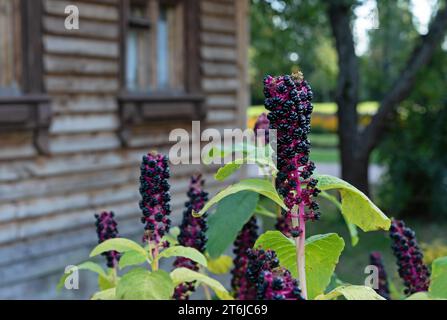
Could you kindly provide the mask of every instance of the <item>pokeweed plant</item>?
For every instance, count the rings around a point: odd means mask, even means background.
[[[339,209],[350,231],[352,246],[359,241],[357,227],[365,232],[390,229],[391,221],[366,195],[350,184],[337,177],[315,174],[315,166],[311,160],[309,136],[312,110],[312,90],[300,73],[264,79],[267,115],[262,115],[254,128],[262,130],[251,143],[236,146],[230,150],[212,149],[205,159],[236,153],[237,157],[219,169],[214,176],[217,181],[223,181],[233,175],[249,161],[262,169],[263,177],[243,179],[225,188],[208,200],[200,175],[193,177],[188,192],[188,200],[179,232],[170,226],[169,161],[164,155],[151,153],[143,157],[140,180],[142,222],[144,226],[143,244],[119,237],[113,215],[109,214],[97,216],[97,226],[100,244],[91,251],[90,256],[105,255],[108,271],[91,261],[77,265],[78,270],[87,269],[98,274],[99,291],[93,295],[92,299],[187,299],[199,284],[207,290],[211,288],[219,299],[283,299],[292,300],[313,299],[320,300],[337,299],[341,296],[350,300],[368,299],[386,300],[386,289],[376,291],[367,286],[346,284],[338,280],[339,286],[331,290],[327,289],[346,242],[338,234],[330,233],[306,237],[305,222],[318,220],[320,216],[319,205],[314,201],[317,195],[331,202]],[[412,298],[434,299],[447,297],[447,256],[433,262],[430,281],[428,270],[422,265],[413,233],[397,222],[393,222],[391,232],[396,243],[393,248],[401,261],[401,272]],[[277,218],[279,230],[269,230],[258,236],[256,214]],[[232,290],[231,294],[216,280],[208,276],[207,272],[218,274],[227,273],[232,269]],[[160,268],[160,259],[175,257],[174,270],[169,273]],[[234,243],[234,260],[223,254]],[[71,273],[66,273],[58,285],[63,286]],[[265,128],[276,130],[276,137],[266,133]],[[372,264],[380,265],[379,257],[373,256]],[[273,161],[272,155],[276,155],[278,161]]]
[[[167,157],[160,154],[150,153],[143,157],[141,166],[140,185],[140,192],[141,196],[140,207],[143,215],[141,221],[144,225],[143,246],[129,239],[117,237],[117,224],[114,220],[112,214],[106,213],[97,216],[97,228],[100,243],[90,253],[91,258],[102,254],[107,258],[108,273],[98,264],[88,261],[72,268],[61,278],[58,287],[62,287],[72,272],[85,269],[95,272],[99,275],[99,291],[93,295],[92,299],[106,300],[115,299],[141,299],[145,300],[170,299],[185,299],[196,286],[202,284],[213,290],[220,299],[232,299],[226,289],[217,281],[211,278],[199,269],[207,267],[207,259],[203,253],[206,240],[205,232],[206,228],[205,219],[194,220],[190,217],[192,210],[199,210],[207,199],[207,195],[201,188],[203,182],[199,176],[192,177],[191,187],[188,192],[189,200],[185,214],[182,230],[178,236],[179,242],[185,245],[179,245],[173,235],[169,233],[171,222],[169,217],[171,210],[169,205],[171,198],[169,192],[170,186],[168,180],[170,176],[169,166]],[[175,269],[169,273],[160,268],[160,260],[175,257]],[[132,267],[130,270],[118,276],[118,267],[121,271],[128,267]]]

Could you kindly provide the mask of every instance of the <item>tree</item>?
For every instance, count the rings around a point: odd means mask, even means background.
[[[351,27],[351,18],[353,2],[345,0],[331,0],[327,7],[327,11],[338,55],[339,73],[336,94],[336,101],[338,106],[339,134],[341,154],[342,177],[367,193],[369,192],[368,179],[368,168],[370,155],[372,151],[378,144],[382,138],[387,128],[387,123],[391,120],[398,105],[409,96],[416,83],[416,77],[419,71],[430,62],[436,49],[440,46],[447,28],[447,6],[444,0],[431,24],[429,31],[426,35],[421,36],[402,70],[387,91],[381,100],[379,109],[369,125],[360,132],[358,121],[357,105],[359,101],[359,66],[358,59],[355,53],[354,42]]]

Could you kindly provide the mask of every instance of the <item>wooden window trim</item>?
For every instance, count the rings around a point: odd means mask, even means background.
[[[0,132],[21,131],[34,131],[34,145],[39,153],[45,154],[48,153],[48,133],[51,120],[51,112],[49,104],[49,97],[44,93],[43,76],[43,60],[42,55],[43,51],[42,36],[42,19],[43,9],[41,0],[21,0],[22,33],[21,37],[22,45],[22,62],[23,68],[21,89],[22,93],[16,96],[0,96]]]
[[[143,123],[157,121],[184,121],[203,120],[206,115],[204,105],[204,97],[201,86],[200,51],[200,5],[198,0],[159,0],[161,4],[172,5],[183,3],[184,7],[184,28],[185,32],[184,43],[185,66],[184,75],[185,92],[168,94],[161,92],[157,92],[149,94],[133,93],[127,91],[125,80],[126,56],[126,38],[129,20],[128,14],[129,0],[123,0],[121,3],[121,30],[120,81],[122,90],[118,97],[119,110],[121,121],[121,140],[124,145],[128,145],[129,135],[132,125],[139,123]],[[150,25],[139,24],[138,27],[150,27]],[[137,21],[131,21],[132,24]]]

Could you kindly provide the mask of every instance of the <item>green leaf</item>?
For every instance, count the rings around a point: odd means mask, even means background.
[[[235,162],[230,162],[224,165],[223,167],[219,168],[217,172],[214,177],[215,177],[215,179],[219,181],[223,181],[229,177],[238,170],[239,170],[242,164],[234,161]]]
[[[207,211],[215,204],[219,202],[223,199],[233,194],[243,191],[252,191],[263,195],[271,199],[279,205],[286,209],[285,204],[276,191],[274,186],[270,181],[263,179],[247,179],[239,182],[228,187],[221,191],[209,201],[206,204],[202,210],[198,213],[193,213],[194,216],[201,216]]]
[[[344,247],[344,240],[335,233],[330,234],[318,235],[311,237],[306,240],[305,250],[306,268],[307,294],[309,299],[314,299],[317,295],[322,294],[330,282],[342,251]],[[256,242],[255,247],[259,246],[265,249],[270,249],[275,251],[279,259],[281,265],[290,271],[296,279],[298,276],[296,254],[296,250],[294,241],[286,237],[280,231],[268,231],[261,235]]]
[[[110,289],[103,290],[96,293],[92,296],[91,300],[116,300],[116,288],[108,288]]]
[[[166,233],[161,240],[161,242],[167,241],[170,245],[170,246],[174,246],[178,244],[178,235],[180,234],[180,230],[179,227],[172,227],[167,235]]]
[[[433,261],[429,291],[430,295],[434,297],[439,298],[447,299],[447,257],[442,257]]]
[[[148,261],[147,256],[142,254],[141,252],[133,251],[127,251],[122,255],[119,261],[119,268],[122,269],[129,266],[139,265]]]
[[[429,295],[429,293],[427,292],[419,292],[415,293],[406,298],[405,300],[433,300]]]
[[[168,300],[172,298],[175,287],[168,273],[162,270],[158,270],[153,272],[140,268],[137,268],[132,270],[123,276],[118,283],[116,290],[116,295],[118,299],[131,300]]]
[[[209,277],[208,276],[198,272],[196,272],[186,268],[178,268],[173,270],[170,275],[172,280],[176,286],[182,283],[188,282],[192,282],[196,281],[200,284],[205,285],[212,289],[220,299],[230,300],[233,298],[229,294],[223,285],[216,280]]]
[[[270,211],[264,207],[259,203],[255,209],[255,214],[267,217],[276,219],[277,218],[277,214]]]
[[[389,229],[391,222],[389,218],[362,192],[347,182],[339,178],[327,175],[315,175],[314,178],[318,180],[318,188],[324,191],[336,189],[340,192],[341,197],[342,213],[347,221],[354,224],[366,232],[380,229],[387,230]]]
[[[351,244],[353,247],[357,245],[359,240],[357,228],[353,223],[349,222],[345,215],[342,214],[342,216],[348,229],[351,239]],[[328,200],[335,205],[340,212],[342,212],[342,206],[338,199],[335,197],[324,191],[319,195],[323,198]]]
[[[90,254],[90,258],[91,257],[98,255],[104,252],[112,251],[116,251],[121,253],[130,251],[134,251],[138,252],[143,255],[147,256],[147,253],[144,248],[135,242],[131,240],[123,238],[113,238],[115,239],[110,239],[103,242],[98,245],[94,248]]]
[[[316,300],[330,300],[335,299],[343,295],[347,300],[386,300],[386,299],[377,294],[372,288],[366,286],[350,285],[341,286],[324,295],[320,295],[316,297]]]
[[[98,264],[90,261],[87,261],[75,266],[78,270],[88,270],[98,274],[100,276],[107,278],[107,275],[103,268]],[[68,277],[73,271],[73,267],[72,269],[70,269],[68,273],[64,273],[60,279],[57,285],[56,289],[59,290],[63,288],[65,283],[65,281]]]
[[[208,218],[208,223],[207,238],[208,236],[207,249],[209,254],[212,258],[216,258],[223,254],[228,247],[233,243],[242,227],[251,217],[259,199],[259,194],[249,191],[243,191],[230,195],[218,203],[217,210]]]
[[[203,266],[207,267],[207,260],[206,258],[201,252],[194,248],[181,246],[174,246],[163,250],[159,255],[158,258],[162,258],[162,257],[166,258],[173,257],[182,257],[187,258]]]
[[[229,273],[233,265],[233,262],[231,257],[226,255],[222,255],[216,259],[208,259],[208,268],[207,266],[208,271],[214,274],[218,275],[225,274]]]

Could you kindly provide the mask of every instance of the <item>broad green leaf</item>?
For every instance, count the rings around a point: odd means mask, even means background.
[[[430,295],[434,297],[439,298],[447,299],[447,257],[442,257],[433,261],[432,268],[429,291]]]
[[[391,222],[389,218],[362,192],[347,182],[339,178],[327,175],[314,175],[315,179],[318,179],[318,188],[324,191],[336,189],[340,192],[341,198],[342,214],[347,220],[349,222],[354,224],[366,232],[380,229],[387,230],[389,229]]]
[[[168,300],[172,298],[175,287],[168,273],[162,270],[158,270],[153,272],[140,268],[132,270],[123,276],[118,283],[116,290],[116,295],[118,299],[131,300]]]
[[[405,300],[433,300],[429,295],[429,293],[427,292],[419,292],[415,293],[406,298]]]
[[[239,232],[243,226],[251,217],[259,199],[259,194],[249,191],[242,191],[228,196],[218,203],[217,210],[208,218],[208,223],[207,238],[208,236],[207,249],[209,254],[212,258],[216,258],[223,254],[228,247],[234,242]]]
[[[144,248],[135,242],[131,240],[123,238],[113,238],[115,239],[110,239],[103,242],[98,245],[94,248],[90,254],[90,258],[91,257],[98,255],[104,252],[112,251],[116,251],[121,253],[130,251],[134,251],[138,252],[143,255],[148,255]]]
[[[235,161],[234,162],[230,162],[226,164],[222,167],[218,169],[217,173],[215,174],[214,178],[219,181],[223,181],[229,177],[238,170],[239,170],[242,164]]]
[[[175,286],[176,286],[182,283],[188,282],[192,282],[196,281],[200,284],[205,285],[212,289],[220,299],[228,300],[232,300],[232,298],[227,291],[223,285],[216,280],[209,277],[201,273],[185,268],[178,268],[173,270],[170,275],[173,282]]]
[[[107,278],[107,275],[103,268],[98,264],[90,261],[87,261],[75,266],[78,270],[88,270],[96,273],[100,276]],[[65,281],[68,277],[73,271],[73,267],[72,269],[70,269],[68,273],[64,273],[60,279],[57,285],[56,289],[59,290],[63,288],[65,283]]]
[[[351,243],[352,247],[357,245],[359,240],[358,233],[356,225],[348,221],[347,217],[346,216],[342,214],[342,216],[348,229],[351,239]],[[341,212],[342,212],[342,206],[338,199],[332,195],[324,191],[319,196],[328,200],[335,205],[337,209]]]
[[[116,300],[116,288],[108,288],[110,289],[103,290],[96,293],[92,296],[91,300]]]
[[[335,233],[312,236],[306,240],[305,250],[306,268],[307,294],[309,299],[314,299],[317,295],[322,294],[330,282],[336,266],[339,260],[340,255],[344,248],[344,240]],[[295,244],[293,240],[288,238],[278,231],[268,231],[260,236],[256,242],[255,247],[259,246],[265,249],[270,249],[275,251],[279,259],[281,265],[290,271],[296,279],[298,276]]]
[[[148,261],[147,256],[138,251],[126,251],[128,252],[124,252],[119,261],[119,268],[122,269],[129,266],[139,265]]]
[[[341,286],[324,295],[320,295],[316,297],[316,300],[330,300],[335,299],[343,295],[347,300],[386,300],[386,299],[377,294],[372,288],[366,286],[350,285],[344,285],[346,286]]]
[[[101,275],[99,275],[98,278],[98,286],[101,291],[116,287],[116,285],[112,279],[113,278],[108,277],[104,277]]]
[[[208,259],[208,268],[207,266],[208,271],[214,274],[220,275],[229,273],[233,265],[233,262],[231,257],[226,255],[222,255],[216,259]]]
[[[209,201],[206,204],[202,210],[198,213],[193,213],[194,216],[201,216],[207,211],[215,204],[219,202],[223,199],[233,194],[243,191],[252,191],[263,195],[271,199],[281,206],[286,209],[285,204],[276,191],[274,186],[270,181],[263,179],[247,179],[239,182],[228,187],[221,191]]]
[[[187,258],[201,265],[206,267],[207,266],[207,262],[206,258],[201,252],[194,248],[181,246],[174,246],[165,249],[159,254],[158,258],[181,257]]]

